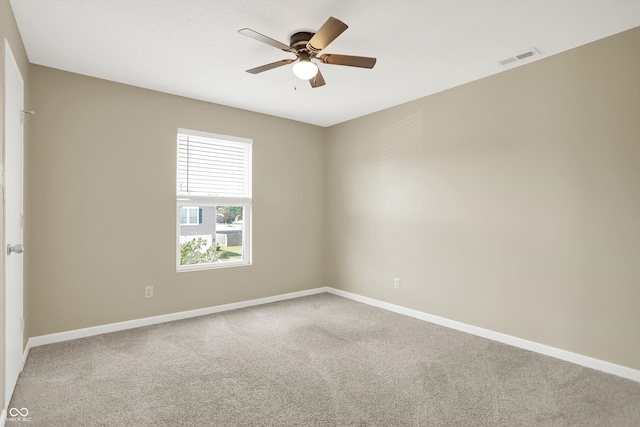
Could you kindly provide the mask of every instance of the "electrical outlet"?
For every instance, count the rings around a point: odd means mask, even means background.
[[[145,286],[145,298],[153,298],[153,286]]]
[[[394,285],[393,283],[394,289],[400,289],[400,279],[398,278],[394,278]]]

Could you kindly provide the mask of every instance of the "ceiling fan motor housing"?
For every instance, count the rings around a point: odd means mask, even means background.
[[[311,39],[314,35],[314,33],[308,32],[298,32],[293,34],[290,38],[290,47],[298,51],[307,51],[307,44]]]

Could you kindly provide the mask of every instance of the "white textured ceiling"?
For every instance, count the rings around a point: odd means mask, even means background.
[[[640,0],[10,0],[29,58],[32,63],[169,93],[324,126],[328,126],[425,96],[567,50],[640,25]],[[319,65],[328,85],[315,89],[292,75],[290,65],[255,75],[245,73],[246,69],[287,58],[291,55],[236,33],[239,29],[247,27],[287,44],[292,32],[317,30],[331,15],[345,22],[350,27],[324,50],[329,53],[377,57],[378,62],[373,70],[323,64]],[[534,47],[541,52],[540,56],[504,67],[496,62]]]

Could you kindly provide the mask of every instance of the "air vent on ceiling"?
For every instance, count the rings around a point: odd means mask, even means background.
[[[536,48],[532,48],[526,51],[525,51],[513,56],[497,62],[503,66],[519,61],[521,61],[531,57],[539,55],[540,53]]]

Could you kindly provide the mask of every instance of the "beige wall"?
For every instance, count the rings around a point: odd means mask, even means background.
[[[28,151],[29,179],[27,208],[29,259],[27,334],[33,336],[293,292],[325,285],[323,254],[323,224],[324,172],[322,162],[326,129],[282,119],[160,93],[38,66],[32,65],[32,108],[37,113],[32,123],[33,137]],[[253,266],[175,273],[175,176],[177,127],[253,139]],[[144,299],[145,285],[154,285],[154,299]]]
[[[25,97],[28,96],[29,86],[29,64],[22,40],[10,5],[9,0],[0,0],[0,81],[0,124],[0,163],[3,163],[4,147],[4,40],[5,37],[8,41],[21,73],[25,84]],[[0,383],[3,387],[0,391],[0,402],[4,403],[4,357],[5,353],[4,332],[4,314],[0,314],[0,341],[1,345],[0,358]],[[0,308],[4,308],[4,258],[0,256],[0,287],[2,288],[0,294]],[[4,207],[0,211],[0,243],[4,243]],[[26,144],[29,138],[29,130],[25,129],[24,139]],[[5,189],[1,186],[3,194]]]
[[[328,284],[349,291],[640,370],[640,79],[640,27],[630,31],[516,69],[330,128],[328,133],[327,188],[327,224],[330,243]],[[402,279],[400,291],[393,290],[393,277]]]

